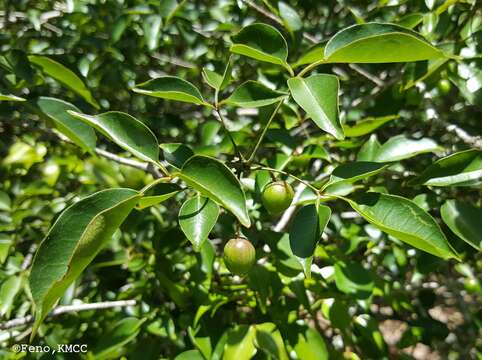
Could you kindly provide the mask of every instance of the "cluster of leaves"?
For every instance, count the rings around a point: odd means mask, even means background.
[[[444,357],[480,357],[480,280],[482,155],[480,139],[468,134],[480,134],[482,79],[480,64],[480,10],[475,1],[375,2],[369,4],[263,1],[262,6],[250,1],[179,2],[107,1],[97,3],[82,1],[57,2],[53,10],[49,1],[8,3],[3,11],[0,97],[1,123],[0,261],[5,265],[1,272],[0,315],[6,319],[35,314],[30,340],[38,344],[81,343],[90,345],[87,357],[106,358],[252,359],[382,358],[397,354],[409,358],[425,346]],[[255,245],[257,262],[245,277],[231,276],[222,258],[222,247],[230,238],[242,236]],[[287,181],[295,190],[294,202],[282,215],[274,216],[261,204],[262,191],[273,179]],[[46,318],[55,305],[135,299],[135,306],[62,315],[62,319]],[[0,326],[0,341],[6,346],[24,340],[31,330]],[[394,324],[399,337],[390,336],[389,324]]]

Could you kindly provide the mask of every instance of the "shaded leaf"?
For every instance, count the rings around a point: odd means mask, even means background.
[[[324,189],[325,188],[330,185],[341,182],[352,183],[362,179],[364,179],[377,174],[384,170],[388,165],[381,163],[360,161],[358,162],[352,162],[343,164],[334,169],[327,184],[324,185]]]
[[[7,317],[8,317],[15,298],[20,290],[24,279],[21,275],[19,276],[11,276],[6,280],[2,284],[0,288],[0,317],[3,318],[7,313]]]
[[[79,77],[69,69],[63,65],[45,56],[35,55],[30,55],[29,58],[30,62],[40,67],[43,72],[66,86],[78,94],[96,109],[99,109],[99,105],[93,97],[90,91]]]
[[[370,271],[363,268],[359,263],[353,262],[347,263],[337,262],[334,267],[335,271],[335,284],[339,290],[347,294],[351,294],[364,299],[369,297],[373,291],[374,285],[373,277]]]
[[[481,231],[482,209],[461,201],[453,200],[447,200],[442,206],[440,210],[442,219],[445,223],[456,235],[479,251],[482,251],[482,238]]]
[[[95,359],[104,359],[119,358],[119,352],[123,346],[137,337],[141,326],[147,319],[138,319],[134,317],[126,317],[115,324],[112,329],[106,332],[100,339],[94,351]]]
[[[250,80],[241,85],[226,99],[221,102],[240,107],[245,107],[252,108],[270,105],[283,100],[287,95],[286,93],[273,90],[258,82]]]
[[[69,114],[79,119],[98,130],[109,139],[125,150],[131,153],[135,156],[143,160],[155,163],[159,163],[159,146],[156,138],[150,129],[137,119],[126,113],[112,111],[93,116],[72,111],[68,111]]]
[[[80,121],[75,117],[67,112],[70,110],[78,113],[80,110],[73,105],[65,101],[58,99],[46,97],[40,97],[36,103],[40,110],[54,122],[58,130],[80,147],[86,151],[93,153],[96,145],[96,137],[94,129],[90,126]]]
[[[183,144],[179,143],[165,143],[160,145],[164,155],[165,160],[170,164],[180,169],[188,159],[194,155],[194,153],[191,148]]]
[[[235,215],[240,223],[249,228],[251,224],[246,207],[246,200],[244,192],[239,181],[229,169],[222,163],[216,159],[205,156],[195,155],[188,160],[182,168],[180,173],[176,173],[182,180],[205,196],[218,203]]]
[[[454,258],[458,259],[457,254],[453,250],[436,221],[424,210],[417,205],[412,201],[399,196],[369,192],[361,195],[353,199],[346,199],[355,211],[368,221],[390,235],[414,247],[444,259]]]
[[[374,161],[379,149],[381,146],[377,139],[377,136],[373,133],[368,140],[363,144],[359,151],[357,155],[357,161]]]
[[[411,181],[412,184],[423,184],[429,186],[468,186],[480,184],[482,179],[482,151],[474,149],[458,152],[438,160],[423,171],[419,177]]]
[[[241,325],[237,327],[228,331],[227,333],[227,337],[223,355],[223,359],[226,360],[234,359],[241,360],[250,360],[255,353],[256,353],[256,349],[254,345],[255,328],[251,326],[245,325]]]
[[[32,296],[35,303],[35,322],[32,333],[33,338],[38,327],[55,303],[70,285],[81,273],[108,241],[136,204],[140,194],[135,190],[118,188],[101,191],[85,198],[67,208],[57,219],[40,245],[34,258],[29,279]]]
[[[320,128],[329,133],[338,139],[344,139],[344,133],[338,115],[338,94],[339,82],[337,77],[333,75],[323,74],[317,74],[306,78],[295,77],[288,80],[288,85],[291,93],[295,101],[304,109],[307,114]]]
[[[356,137],[363,136],[372,132],[381,126],[388,122],[399,118],[399,115],[388,115],[388,116],[368,118],[357,122],[355,125],[351,126],[344,125],[343,128],[346,137]]]
[[[289,358],[284,345],[283,339],[280,332],[277,328],[275,324],[271,323],[264,323],[262,324],[258,324],[254,326],[255,330],[255,335],[254,340],[255,346],[265,352],[266,354],[274,359],[283,360],[288,360]]]
[[[181,207],[179,213],[179,224],[181,229],[186,236],[188,240],[192,243],[195,250],[199,250],[216,223],[219,213],[219,208],[217,204],[207,198],[200,196],[195,197],[187,200]]]
[[[297,31],[301,29],[303,25],[302,21],[296,10],[291,7],[286,3],[281,1],[277,3],[280,16],[283,21],[285,27],[288,31],[293,32]]]
[[[313,256],[317,244],[320,239],[325,228],[328,223],[331,216],[331,209],[324,205],[317,206],[313,204],[309,204],[299,209],[293,220],[289,233],[289,242],[292,253],[299,259],[303,266],[307,277],[310,277],[311,260]]]
[[[164,76],[152,79],[140,84],[136,85],[132,90],[137,93],[165,99],[191,103],[209,106],[204,100],[198,89],[191,83],[181,78],[172,76]]]

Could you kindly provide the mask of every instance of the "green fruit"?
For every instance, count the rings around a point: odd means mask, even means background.
[[[438,82],[437,87],[441,94],[446,95],[450,92],[451,86],[451,85],[450,81],[446,79],[443,79]]]
[[[479,283],[477,279],[473,278],[466,278],[464,281],[464,286],[467,291],[471,293],[477,293],[481,291],[481,288]]]
[[[275,181],[277,182],[272,182],[266,185],[263,191],[262,196],[262,201],[264,206],[270,214],[278,214],[286,210],[290,206],[294,196],[294,192],[290,184],[284,181]]]
[[[249,272],[249,271],[254,264],[256,259],[256,254],[255,249],[251,243],[251,242],[243,238],[233,238],[227,242],[224,248],[224,261],[227,267],[231,273],[238,275],[244,275]]]

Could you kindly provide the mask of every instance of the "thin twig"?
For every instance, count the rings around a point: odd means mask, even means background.
[[[83,311],[104,309],[120,307],[135,306],[137,302],[136,300],[122,300],[120,301],[110,301],[94,303],[90,303],[77,305],[73,305],[59,306],[57,307],[49,313],[48,317],[57,316],[61,314],[68,313]],[[4,330],[13,328],[21,326],[32,323],[34,321],[34,317],[31,314],[25,317],[13,319],[6,322],[0,324],[0,330]]]
[[[251,163],[268,129],[271,123],[278,111],[282,104],[284,100],[284,99],[279,102],[274,110],[271,115],[259,137],[257,142],[251,154],[247,160],[247,164]]]
[[[214,113],[215,115],[221,123],[231,142],[236,153],[241,160],[244,161],[244,157],[240,151],[235,141],[227,127],[223,116],[222,115],[221,111],[219,109],[216,105]]]

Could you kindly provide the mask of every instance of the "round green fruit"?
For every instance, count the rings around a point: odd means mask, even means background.
[[[437,87],[441,94],[446,95],[450,92],[451,86],[451,85],[450,81],[446,79],[443,79],[438,82]]]
[[[244,275],[249,272],[249,271],[254,264],[256,259],[256,254],[255,249],[251,243],[251,242],[243,238],[233,238],[227,242],[224,248],[224,261],[226,265],[230,272],[236,275]]]
[[[278,214],[286,210],[291,204],[294,196],[294,192],[290,184],[284,181],[275,181],[277,182],[272,182],[266,185],[263,191],[262,196],[262,201],[264,206],[270,214]]]

